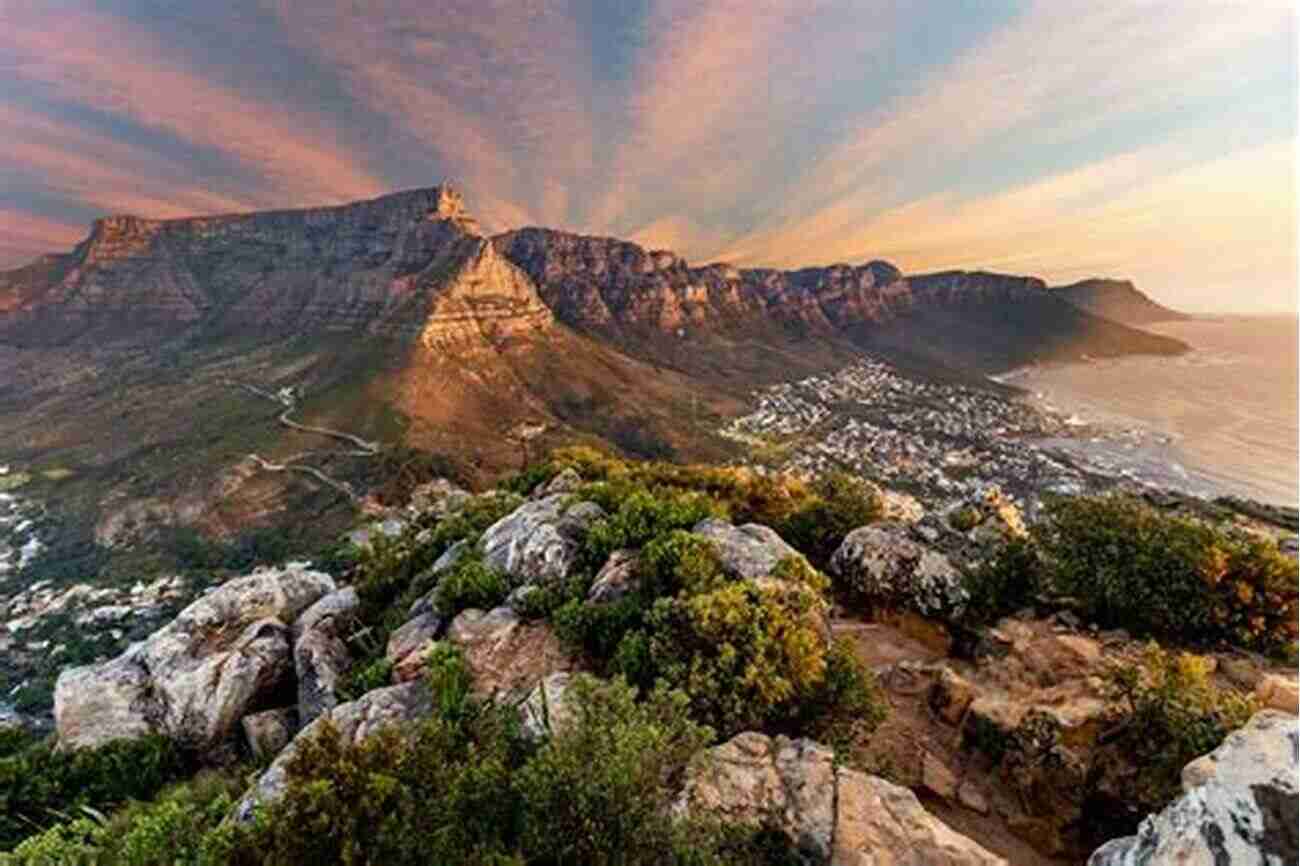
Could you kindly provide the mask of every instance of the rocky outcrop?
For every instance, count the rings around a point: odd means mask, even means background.
[[[569,576],[577,561],[583,539],[592,523],[605,514],[599,506],[590,502],[573,503],[567,494],[557,493],[524,504],[492,525],[484,532],[479,545],[485,564],[507,575],[512,586],[545,584]]]
[[[392,674],[395,682],[406,682],[418,677],[423,673],[425,657],[447,625],[445,618],[431,611],[419,614],[393,632],[386,646],[386,657],[392,668]]]
[[[1088,861],[1089,866],[1176,866],[1281,866],[1296,863],[1300,855],[1297,844],[1298,807],[1300,803],[1300,722],[1294,716],[1274,711],[1261,711],[1246,726],[1230,735],[1217,750],[1186,765],[1182,775],[1184,795],[1157,815],[1147,817],[1136,836],[1113,840],[1096,851]]]
[[[298,711],[301,724],[305,725],[337,705],[336,686],[351,667],[353,659],[346,641],[359,602],[355,589],[347,587],[321,598],[303,613],[295,625],[294,663],[298,686]]]
[[[587,603],[592,604],[608,604],[619,600],[636,591],[639,584],[636,574],[639,558],[638,551],[630,549],[620,549],[612,552],[594,579],[587,596]]]
[[[486,612],[472,608],[459,614],[448,629],[446,639],[461,648],[473,678],[475,693],[481,696],[524,696],[547,675],[557,672],[575,670],[576,662],[548,626],[538,623],[526,623],[509,607],[502,606]]]
[[[258,806],[273,802],[283,795],[288,781],[287,768],[297,753],[298,746],[309,738],[317,736],[327,721],[337,733],[342,743],[359,744],[384,728],[423,718],[432,713],[432,700],[427,685],[420,681],[370,691],[355,701],[338,705],[301,730],[291,743],[281,752],[236,807],[234,814],[238,821],[251,821]]]
[[[577,709],[571,696],[570,688],[574,675],[568,672],[556,672],[546,677],[538,683],[519,706],[521,732],[529,739],[536,741],[560,731],[577,719]]]
[[[321,596],[336,589],[330,576],[298,567],[264,570],[229,582],[189,605],[169,624],[111,661],[63,671],[55,687],[55,717],[60,749],[92,747],[117,739],[157,732],[193,748],[212,749],[225,744],[243,717],[292,681],[294,666],[289,623]]]
[[[460,194],[446,186],[405,191],[343,206],[166,220],[117,215],[96,221],[87,240],[51,267],[0,273],[0,340],[22,344],[64,343],[78,337],[141,339],[193,329],[221,333],[256,328],[262,334],[348,331],[421,339],[440,348],[470,338],[494,337],[547,325],[551,317],[526,276],[497,253],[465,211]]]
[[[757,524],[746,524],[739,527],[713,517],[699,522],[692,530],[694,534],[711,542],[716,549],[722,569],[730,577],[741,580],[762,578],[770,574],[780,561],[787,558],[803,559],[802,555],[787,543],[771,528]]]
[[[848,534],[833,555],[830,570],[873,604],[911,610],[926,616],[948,616],[960,612],[968,598],[959,573],[945,556],[916,541],[906,525],[886,522],[859,528]]]
[[[677,804],[678,811],[720,817],[730,823],[766,824],[780,830],[792,841],[805,863],[862,866],[887,863],[902,866],[993,866],[1007,862],[950,829],[927,812],[911,792],[877,777],[835,766],[831,750],[808,739],[794,740],[747,732],[696,756],[688,770],[686,782]]]

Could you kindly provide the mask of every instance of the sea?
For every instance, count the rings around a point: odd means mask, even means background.
[[[1295,316],[1218,316],[1146,325],[1145,329],[1183,340],[1193,350],[1179,357],[1138,356],[1026,367],[994,378],[1027,390],[1041,407],[1067,416],[1081,434],[1044,443],[1106,473],[1203,496],[1237,495],[1276,505],[1296,506],[1300,496],[1297,342],[1300,337],[1300,320]]]

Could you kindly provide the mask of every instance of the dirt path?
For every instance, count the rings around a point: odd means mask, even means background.
[[[348,483],[331,477],[320,469],[302,462],[313,457],[330,456],[373,457],[379,453],[382,444],[366,440],[353,434],[329,428],[307,425],[294,420],[290,416],[297,407],[297,398],[292,389],[284,388],[275,394],[257,386],[225,379],[225,384],[242,389],[256,396],[285,407],[277,419],[282,426],[296,431],[329,437],[351,444],[355,449],[340,451],[311,451],[293,455],[280,463],[272,462],[255,453],[248,455],[262,470],[270,472],[295,472],[313,477],[348,497],[354,504],[360,498]]]

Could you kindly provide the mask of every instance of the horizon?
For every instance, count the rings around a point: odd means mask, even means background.
[[[0,268],[72,248],[95,217],[120,212],[157,219],[339,204],[451,177],[489,233],[530,224],[622,238],[698,262],[789,268],[882,258],[910,274],[959,269],[1035,275],[1056,286],[1095,276],[1128,280],[1159,303],[1194,314],[1296,315],[1296,18],[1288,3],[1178,3],[1095,5],[1053,2],[943,4],[636,1],[613,8],[587,1],[455,7],[428,26],[418,4],[398,0],[301,10],[256,2],[161,9],[147,0],[120,0],[107,11],[71,1],[0,11],[0,128],[10,144],[0,162]]]

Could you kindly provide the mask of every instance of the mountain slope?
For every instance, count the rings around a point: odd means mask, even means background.
[[[1052,289],[1075,306],[1095,315],[1128,325],[1143,325],[1156,322],[1188,319],[1187,315],[1159,304],[1135,287],[1132,281],[1092,278]]]

